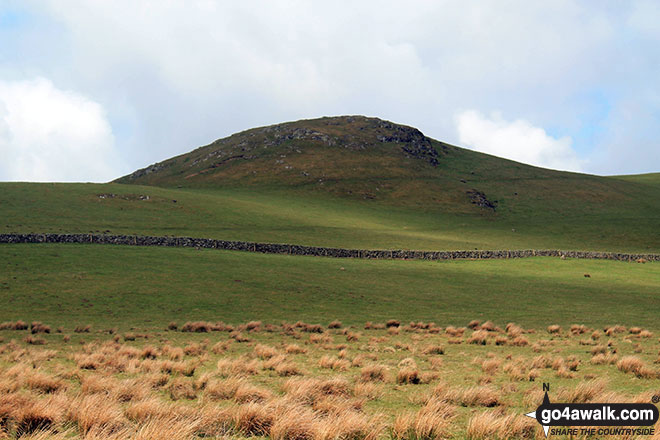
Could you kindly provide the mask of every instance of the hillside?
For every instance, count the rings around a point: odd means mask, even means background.
[[[643,183],[649,185],[660,186],[660,172],[656,173],[650,173],[631,175],[626,175],[612,176],[622,180],[634,182]]]
[[[636,193],[644,189],[600,177],[542,169],[460,148],[428,138],[417,129],[363,116],[343,116],[298,121],[248,130],[214,142],[208,145],[137,171],[116,181],[122,183],[184,188],[285,188],[289,191],[324,193],[348,199],[377,201],[392,205],[420,208],[424,210],[492,216],[499,213],[516,214],[537,208],[536,204],[541,198],[544,211],[562,213],[570,209],[582,212],[585,208],[607,211],[607,203],[638,202]]]
[[[654,179],[642,176],[604,177],[542,169],[456,147],[427,138],[417,130],[372,118],[340,117],[288,123],[239,133],[188,153],[138,171],[109,184],[0,183],[0,232],[98,233],[191,236],[225,239],[355,248],[417,249],[425,250],[550,248],[634,252],[660,252],[660,235],[657,230],[657,220],[660,216],[660,185],[649,184]]]
[[[537,246],[568,246],[592,249],[660,250],[660,237],[656,228],[656,219],[660,217],[660,185],[648,185],[650,178],[606,177],[542,169],[457,147],[428,138],[416,129],[373,118],[358,116],[344,116],[286,123],[242,132],[120,178],[117,182],[196,190],[240,190],[260,194],[273,192],[297,199],[332,200],[333,204],[359,200],[357,205],[382,212],[391,209],[395,218],[400,207],[417,218],[429,219],[432,224],[430,238],[444,232],[452,238],[447,245],[493,246],[493,240],[483,240],[480,244],[460,239],[474,234],[496,236],[507,248],[520,245]],[[302,219],[314,213],[299,211]]]

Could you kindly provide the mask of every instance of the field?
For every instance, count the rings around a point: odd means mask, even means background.
[[[552,249],[636,252],[660,252],[660,236],[657,232],[657,220],[660,216],[660,186],[624,182],[632,187],[617,188],[595,204],[581,203],[577,206],[561,200],[549,199],[543,194],[555,194],[550,188],[557,182],[541,179],[536,190],[525,203],[518,201],[516,207],[502,208],[495,214],[476,212],[457,213],[431,204],[420,207],[399,206],[377,201],[359,201],[324,193],[270,187],[248,188],[183,189],[114,184],[64,184],[0,183],[0,232],[73,233],[107,232],[117,234],[167,235],[366,249],[462,250],[471,249]],[[621,197],[622,190],[636,196],[631,201]],[[579,179],[564,186],[587,186]],[[486,181],[487,185],[495,187],[500,184]]]
[[[271,255],[211,250],[84,245],[1,245],[0,250],[0,301],[5,305],[0,314],[0,425],[8,438],[37,439],[168,439],[269,437],[273,439],[392,439],[397,440],[543,438],[537,422],[522,415],[542,403],[541,382],[550,383],[553,401],[648,401],[660,393],[657,324],[659,273],[655,264],[549,258],[470,261],[378,261]]]
[[[529,329],[510,323],[505,326],[476,321],[458,327],[422,322],[401,323],[390,320],[348,326],[338,321],[315,324],[292,322],[273,325],[255,321],[234,325],[218,322],[175,322],[150,331],[119,331],[84,326],[56,328],[44,323],[9,322],[2,325],[0,351],[0,435],[25,439],[168,439],[269,437],[273,439],[394,439],[398,440],[544,438],[537,422],[522,415],[540,405],[543,395],[541,383],[551,383],[551,400],[563,402],[648,402],[659,395],[658,335],[638,327],[613,326],[596,329],[578,325]]]
[[[0,259],[0,439],[117,439],[164,440],[256,437],[277,440],[406,440],[543,438],[539,424],[523,415],[542,403],[542,383],[550,383],[553,402],[646,402],[660,398],[659,324],[660,264],[536,257],[517,260],[427,261],[340,259],[198,249],[71,244],[1,244]],[[540,169],[421,138],[416,132],[374,119],[341,116],[246,131],[107,184],[0,183],[0,233],[94,233],[193,237],[362,249],[469,250],[534,249],[660,253],[660,174],[604,177]],[[437,148],[435,157],[424,146]]]
[[[319,323],[338,318],[347,324],[358,325],[367,320],[380,321],[390,319],[435,321],[440,325],[464,325],[472,319],[491,320],[501,325],[514,321],[527,327],[538,328],[553,324],[567,325],[578,323],[596,327],[619,324],[629,326],[638,325],[657,329],[658,291],[660,276],[657,263],[644,264],[608,261],[535,258],[515,260],[451,261],[436,262],[383,260],[379,261],[257,254],[227,251],[172,248],[143,248],[101,245],[19,244],[0,246],[0,301],[7,306],[0,308],[0,320],[40,320],[56,326],[93,325],[95,329],[140,327],[147,330],[161,328],[171,320],[224,320],[233,324],[256,319],[271,323],[302,320]]]

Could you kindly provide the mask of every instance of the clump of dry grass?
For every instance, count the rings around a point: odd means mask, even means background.
[[[195,437],[195,433],[200,423],[199,420],[191,419],[181,419],[169,417],[160,420],[154,419],[148,421],[137,428],[130,438],[133,440],[185,440]]]
[[[560,326],[555,324],[556,325],[551,325],[547,327],[547,332],[550,334],[560,334],[561,332],[561,328]]]
[[[238,331],[232,331],[229,336],[235,341],[241,343],[246,343],[251,341],[250,338],[243,334],[242,332]]]
[[[606,388],[608,383],[606,379],[599,379],[586,381],[582,381],[575,386],[570,388],[562,388],[557,395],[557,400],[562,402],[573,403],[586,403],[594,401],[600,401],[600,397]]]
[[[399,370],[397,374],[396,380],[398,384],[418,384],[421,382],[419,370],[415,367],[404,367]]]
[[[225,340],[227,341],[220,341],[215,344],[211,347],[211,351],[215,354],[221,354],[228,350],[230,345],[234,341],[230,340]]]
[[[190,356],[199,356],[206,352],[206,348],[205,344],[192,342],[193,343],[188,343],[183,349],[185,355]]]
[[[260,321],[249,321],[249,322],[245,324],[246,331],[247,330],[252,332],[259,331],[260,331],[262,326],[262,322]]]
[[[399,335],[400,333],[400,327],[390,327],[386,330],[388,334],[393,336],[395,335]]]
[[[441,355],[445,353],[445,349],[442,345],[432,344],[434,345],[429,345],[425,347],[422,351],[423,354],[428,355]]]
[[[556,371],[556,376],[560,378],[572,379],[576,377],[576,374],[570,371],[565,365],[561,365]]]
[[[186,322],[181,328],[181,332],[189,332],[206,333],[211,331],[213,327],[213,324],[209,322],[197,321],[193,322]]]
[[[275,418],[275,413],[272,407],[263,403],[252,402],[247,404],[236,407],[232,417],[234,425],[240,434],[247,436],[264,436],[268,435]]]
[[[197,368],[197,364],[192,362],[183,362],[165,361],[161,361],[158,367],[161,372],[171,374],[176,373],[184,376],[189,377],[193,376]]]
[[[282,363],[287,361],[288,359],[286,355],[279,354],[279,355],[274,356],[267,360],[263,363],[263,368],[267,370],[272,370],[274,371],[277,366],[278,365]]]
[[[272,397],[272,393],[265,389],[251,384],[243,378],[232,377],[221,381],[215,380],[211,381],[206,385],[204,393],[209,398],[213,400],[222,400],[233,399],[237,402],[242,403],[266,401]]]
[[[6,322],[0,323],[0,330],[14,330],[18,331],[23,330],[27,330],[28,328],[28,324],[21,320],[17,320],[19,321],[11,322]]]
[[[25,342],[30,345],[43,345],[47,344],[45,339],[31,336],[28,336],[24,338]]]
[[[191,381],[183,378],[176,378],[171,381],[167,387],[167,390],[171,399],[176,401],[182,399],[193,400],[197,398],[197,393]]]
[[[91,325],[87,324],[88,325],[80,325],[75,327],[74,330],[75,333],[90,333],[91,329]]]
[[[454,407],[444,402],[437,401],[428,403],[415,413],[402,413],[397,416],[391,428],[391,435],[394,440],[433,440],[442,438],[446,438],[451,428],[451,423],[455,416],[455,411]]]
[[[288,344],[285,346],[285,350],[287,354],[302,354],[307,353],[307,349],[299,346],[300,345],[294,344]]]
[[[310,335],[309,340],[311,343],[316,344],[331,344],[333,340],[332,341],[332,337],[328,334],[323,334],[315,333]]]
[[[620,360],[617,364],[617,368],[621,371],[625,373],[629,373],[630,372],[635,373],[643,368],[644,364],[642,360],[637,357],[633,356],[626,356]]]
[[[467,435],[468,439],[475,440],[510,439],[534,438],[537,427],[537,423],[533,420],[525,416],[509,414],[494,410],[475,413],[469,420],[467,430]]]
[[[290,376],[303,375],[302,371],[294,362],[290,361],[286,361],[278,364],[275,368],[275,372],[280,376],[285,377]]]
[[[281,411],[274,419],[268,431],[270,438],[274,440],[307,439],[313,439],[315,436],[315,431],[317,428],[318,420],[312,409],[301,406],[291,406]]]
[[[496,373],[499,368],[500,367],[502,362],[501,360],[492,358],[493,359],[488,359],[484,360],[481,364],[481,368],[483,372],[491,375]]]
[[[47,399],[35,399],[33,396],[17,393],[0,396],[0,428],[4,429],[11,419],[17,437],[25,438],[30,435],[36,434],[42,430],[48,430],[62,423],[65,418],[65,412],[67,404],[67,397],[62,393],[51,394]]]
[[[66,385],[62,379],[53,377],[39,371],[31,371],[25,375],[25,383],[28,388],[43,393],[53,393],[65,389]]]
[[[341,321],[337,320],[333,320],[335,321],[330,322],[328,326],[329,329],[338,329],[342,327],[342,325]]]
[[[488,320],[479,326],[480,329],[491,332],[497,331],[501,331],[501,329],[495,326],[495,325],[492,321]]]
[[[208,382],[204,388],[204,394],[212,400],[223,400],[232,399],[239,387],[244,381],[244,379],[233,376],[222,380],[212,380]]]
[[[181,347],[173,347],[169,345],[164,345],[161,350],[161,354],[169,359],[169,360],[176,361],[182,360],[185,354],[184,351]],[[142,352],[141,357],[145,354],[149,355],[152,353],[146,353]],[[158,357],[158,351],[156,353],[156,357]]]
[[[468,323],[467,328],[474,330],[478,330],[480,326],[480,321],[478,320],[473,320]]]
[[[89,394],[103,394],[119,402],[127,402],[145,399],[149,394],[150,384],[144,380],[132,379],[117,380],[111,376],[104,376],[95,374],[86,376],[81,380],[81,392],[86,395]]]
[[[522,336],[516,336],[510,343],[511,345],[521,347],[527,346],[529,345],[529,341],[526,337]]]
[[[570,333],[573,335],[580,335],[586,332],[587,330],[586,326],[582,325],[574,324],[570,326]]]
[[[646,366],[642,360],[635,356],[625,356],[618,361],[616,365],[619,370],[625,373],[632,373],[637,377],[647,379],[653,378],[657,378],[660,376],[657,371],[655,371]]]
[[[505,328],[505,331],[509,337],[514,338],[523,334],[524,332],[525,331],[521,327],[514,323],[508,323]]]
[[[339,371],[346,371],[351,367],[351,362],[345,359],[341,359],[337,357],[333,356],[326,356],[321,357],[318,364],[320,368],[325,368],[334,370]]]
[[[68,410],[68,416],[69,420],[75,423],[83,433],[89,432],[92,428],[112,431],[121,429],[126,423],[121,407],[117,403],[98,394],[79,397],[73,401]]]
[[[625,333],[627,330],[627,328],[623,326],[619,325],[615,325],[613,326],[607,327],[604,329],[604,333],[608,336],[612,336],[618,333]]]
[[[45,333],[50,334],[51,330],[50,326],[44,324],[38,321],[33,321],[30,326],[30,330],[32,334]]]
[[[653,333],[647,330],[643,330],[639,333],[639,337],[642,338],[649,338],[653,336]]]
[[[618,355],[611,353],[606,354],[604,353],[595,354],[591,359],[590,363],[594,365],[611,365],[616,363],[618,359]]]
[[[226,377],[229,376],[238,376],[253,375],[257,374],[261,366],[260,362],[255,359],[250,360],[243,358],[232,359],[222,358],[217,361],[217,369],[219,374]],[[271,358],[272,360],[276,358]]]
[[[465,332],[465,328],[461,327],[462,328],[457,328],[453,326],[449,326],[445,328],[445,333],[450,336],[453,337],[462,337]]]
[[[160,355],[159,351],[153,346],[149,345],[143,348],[141,353],[140,356],[141,359],[156,359]]]
[[[264,368],[266,369],[275,371],[279,376],[285,376],[302,375],[303,373],[293,361],[288,360],[286,356],[282,355],[278,355],[272,357],[263,363]]]
[[[263,360],[264,359],[269,359],[277,355],[278,351],[273,347],[267,345],[261,344],[257,344],[254,348],[254,352],[256,356]]]
[[[387,328],[389,329],[394,327],[387,327],[386,324],[380,323],[374,323],[370,321],[369,321],[365,323],[364,328],[366,330],[378,330]]]
[[[481,345],[485,345],[487,344],[488,336],[488,332],[485,330],[477,330],[472,333],[472,334],[469,339],[468,337],[467,343],[472,344]]]
[[[271,399],[273,395],[270,391],[264,388],[253,385],[246,381],[240,383],[235,392],[233,397],[235,401],[239,403],[258,402],[262,402]]]

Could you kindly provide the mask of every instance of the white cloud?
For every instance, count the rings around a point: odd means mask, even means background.
[[[555,138],[547,134],[543,128],[536,127],[524,119],[518,119],[510,122],[503,119],[499,113],[494,113],[487,117],[474,110],[468,110],[456,115],[456,126],[460,142],[464,145],[474,150],[525,163],[547,168],[572,171],[581,171],[583,167],[583,162],[572,148],[572,141],[570,137]]]
[[[0,81],[0,174],[0,181],[107,181],[118,176],[118,169],[111,128],[100,105],[77,93],[59,90],[48,79],[38,78],[33,80],[17,81]]]
[[[247,3],[200,0],[162,2],[25,0],[10,2],[27,11],[24,27],[5,35],[0,28],[0,61],[0,77],[22,78],[23,72],[45,76],[62,88],[76,90],[104,105],[122,156],[132,170],[186,151],[220,137],[255,126],[323,115],[368,114],[419,127],[427,136],[458,144],[453,117],[458,109],[499,109],[506,115],[518,115],[542,127],[555,127],[572,136],[574,149],[589,160],[583,167],[592,173],[619,170],[652,171],[655,167],[660,127],[657,123],[640,126],[638,117],[623,123],[607,116],[618,114],[626,102],[640,103],[639,115],[657,115],[660,109],[657,81],[660,71],[655,25],[658,8],[652,0],[625,2],[586,2],[567,0],[540,3],[521,0],[467,2],[412,0],[404,5],[376,0],[327,2],[307,2],[299,0],[259,0]],[[649,141],[626,145],[635,152],[620,158],[609,145],[613,128],[623,140],[638,137]]]

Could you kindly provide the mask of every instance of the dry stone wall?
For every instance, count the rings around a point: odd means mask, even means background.
[[[297,245],[218,240],[201,238],[92,234],[0,234],[0,243],[55,243],[98,244],[204,248],[277,254],[317,256],[341,258],[386,259],[413,259],[436,260],[473,259],[501,259],[539,256],[626,261],[636,261],[642,259],[648,261],[660,261],[660,254],[638,254],[603,252],[549,250],[491,250],[445,251],[385,250],[366,250],[318,247]]]

